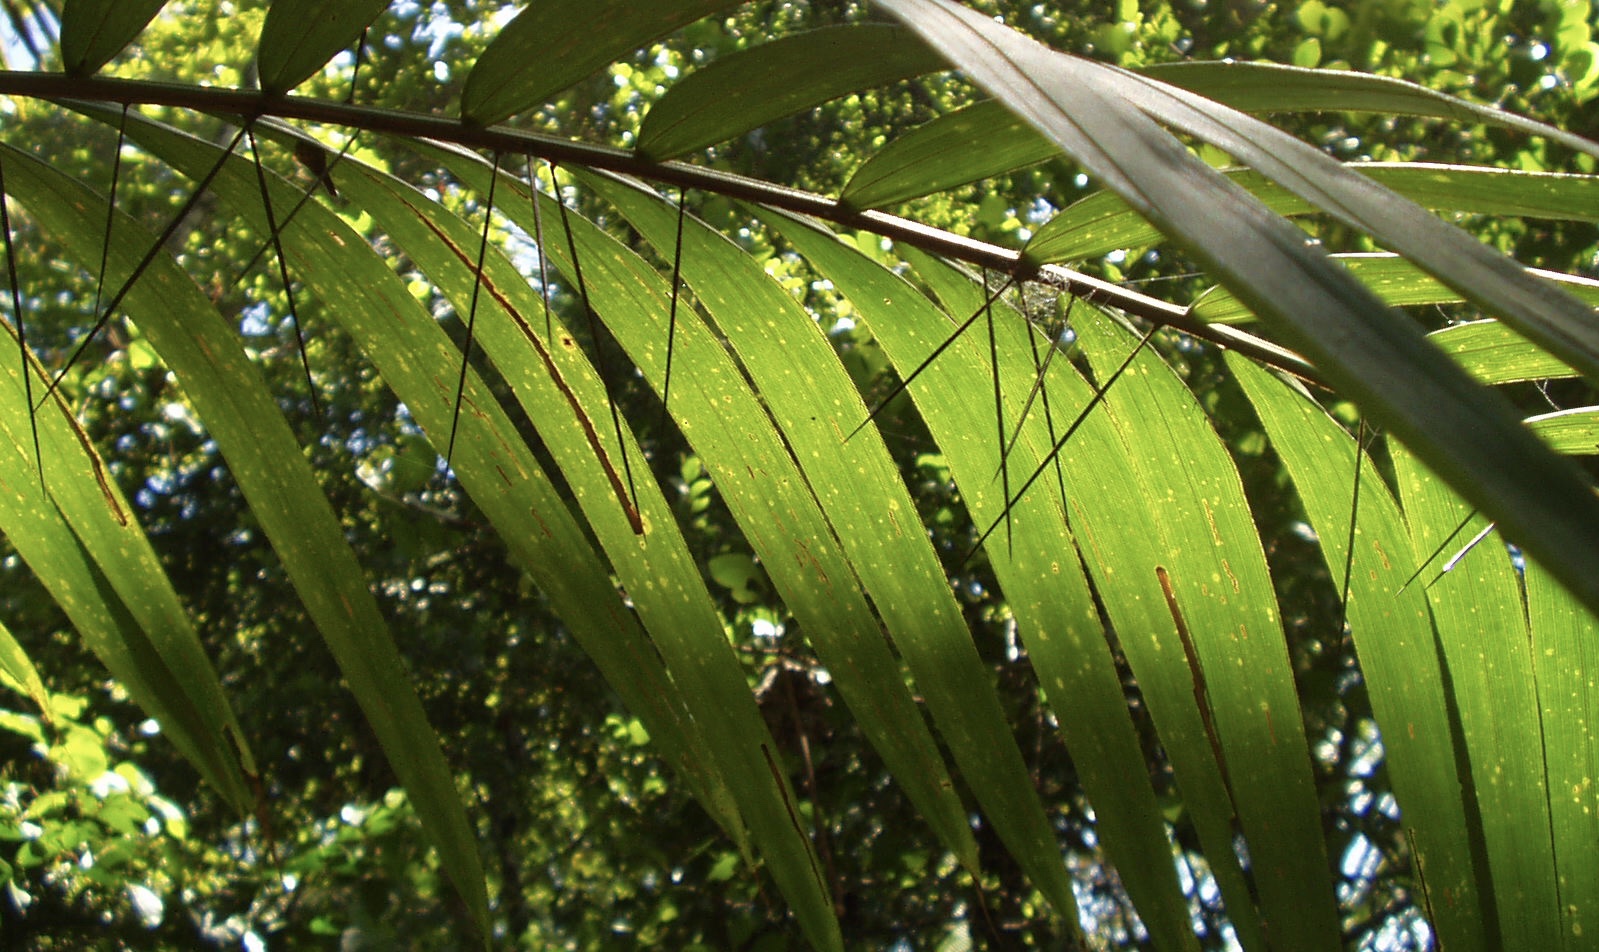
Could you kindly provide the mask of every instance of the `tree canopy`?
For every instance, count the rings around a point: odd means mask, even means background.
[[[1596,143],[1599,52],[1587,3],[1187,4],[538,0],[417,2],[17,0],[0,5],[0,201],[10,359],[0,375],[0,881],[0,943],[9,948],[852,948],[1591,948],[1599,883],[1591,675],[1599,592]]]

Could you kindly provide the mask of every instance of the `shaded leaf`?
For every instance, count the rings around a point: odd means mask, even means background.
[[[1367,178],[1429,208],[1459,212],[1592,221],[1599,220],[1599,177],[1437,164],[1371,162],[1346,166]],[[1141,247],[1160,241],[1160,231],[1113,192],[1103,191],[1078,201],[1041,226],[1029,241],[1025,252],[1034,260],[1056,262],[1089,258],[1115,250]],[[1223,173],[1279,215],[1303,215],[1318,212],[1318,206],[1251,169],[1231,169]]]
[[[182,385],[219,447],[312,618],[316,622],[440,853],[453,883],[486,931],[487,901],[474,838],[452,778],[377,606],[336,518],[257,370],[249,364],[230,328],[196,286],[169,257],[159,254],[126,296],[125,307]],[[81,186],[39,165],[32,178],[30,207],[59,225],[55,230],[82,261],[97,260],[102,224]],[[215,164],[216,146],[175,135],[162,144],[161,154],[197,177]],[[119,282],[138,260],[139,243],[153,240],[133,220],[124,218],[116,227],[125,240],[112,247],[108,264]],[[254,186],[254,167],[239,158],[230,164]],[[146,123],[130,123],[130,135],[147,128]]]
[[[67,72],[76,75],[87,75],[96,72],[135,38],[165,4],[165,0],[66,0],[62,10],[60,26],[60,40],[63,65]]]
[[[389,5],[389,0],[274,0],[268,10],[259,41],[258,64],[261,90],[270,95],[286,93],[318,71],[334,56],[351,45],[368,25]]]
[[[733,0],[541,0],[524,8],[485,49],[469,74],[460,100],[461,116],[467,122],[486,126],[541,105],[549,98],[637,48],[712,13],[734,5]]]
[[[678,81],[648,112],[638,133],[637,152],[654,161],[666,160],[733,137],[773,121],[842,96],[941,68],[942,62],[907,32],[892,25],[867,25],[826,28],[794,35],[727,54]]]

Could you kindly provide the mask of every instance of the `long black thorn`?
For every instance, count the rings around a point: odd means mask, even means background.
[[[672,289],[669,313],[669,325],[662,395],[662,416],[660,430],[665,433],[669,420],[669,399],[680,293],[683,235],[686,211],[686,187],[679,186],[678,210],[671,282]]]
[[[75,349],[64,366],[55,374],[45,393],[34,406],[35,411],[53,395],[66,375],[75,365],[89,345],[104,328],[129,293],[200,200],[245,136],[246,128],[241,127],[217,161],[197,185],[182,206],[155,240],[112,298],[100,312],[95,324]]]
[[[346,105],[354,102],[358,87],[358,79],[361,67],[364,61],[367,48],[367,39],[370,27],[363,29],[357,43],[349,91],[345,99]]]
[[[123,147],[126,139],[126,126],[130,105],[125,103],[122,108],[110,179],[109,193],[100,264],[97,279],[96,292],[93,313],[98,314],[102,301],[105,279],[109,258],[116,208],[116,202],[119,186]]]
[[[1478,514],[1478,509],[1472,508],[1459,523],[1424,560],[1419,563],[1415,570],[1398,589],[1395,594],[1401,593],[1421,575],[1430,564],[1442,554]]]
[[[1006,513],[992,522],[960,562],[963,567],[977,552],[1013,508],[1057,458],[1067,443],[1090,414],[1104,399],[1108,392],[1148,343],[1159,328],[1153,325],[1142,337],[1116,370],[1080,411],[1067,429],[1055,442],[1051,450],[1038,465],[1014,496],[1007,498],[1005,506]]]
[[[1029,327],[1028,337],[1038,378],[1034,385],[1033,391],[1040,396],[1045,418],[1047,434],[1052,444],[1056,437],[1056,431],[1048,388],[1043,385],[1049,366],[1055,355],[1063,349],[1052,340],[1049,349],[1041,363],[1039,359],[1037,334]],[[1064,476],[1064,469],[1057,455],[1053,465],[1057,478],[1057,484],[1063,512],[1066,508],[1067,498]],[[1070,313],[1075,297],[1068,297],[1067,311],[1063,321],[1064,327],[1069,327]],[[1024,407],[1022,417],[1024,421],[1028,410]],[[1018,436],[1020,431],[1020,421],[1017,430]],[[1030,394],[1029,405],[1033,398]]]
[[[999,469],[1004,497],[1008,499],[1010,495],[1009,471],[1005,458],[1005,425],[998,346],[993,311],[993,298],[989,297],[989,272],[985,267],[982,272],[985,301],[983,308],[987,326],[997,439],[1001,454]],[[1013,540],[1011,514],[1008,506],[1005,514],[1007,553],[1012,552]]]
[[[874,420],[893,400],[906,391],[912,382],[954,343],[977,319],[983,315],[992,302],[1012,286],[1017,278],[1008,276],[1006,281],[996,290],[930,354],[908,375],[903,378],[868,414],[845,438],[845,443]]]
[[[303,207],[313,198],[318,187],[325,187],[331,198],[339,198],[330,171],[343,160],[353,146],[360,132],[353,133],[331,160],[327,160],[320,146],[307,141],[300,142],[296,149],[296,157],[313,175],[312,184],[308,186],[285,218],[282,227],[286,228],[297,216]],[[358,87],[359,72],[364,62],[369,28],[362,31],[357,44],[349,91],[345,99],[346,104],[353,104]],[[241,273],[248,274],[266,251],[268,245],[263,245],[252,258]],[[273,229],[272,239],[276,242],[278,229]]]
[[[493,158],[493,164],[474,276],[474,281],[469,303],[465,337],[445,459],[447,469],[451,467],[461,408],[464,398],[474,341],[476,316],[486,255],[492,223],[496,187],[499,176],[500,153],[496,152]]]
[[[552,182],[573,268],[573,273],[595,351],[596,366],[606,393],[619,454],[621,458],[633,513],[637,513],[639,500],[626,443],[612,375],[609,371],[609,362],[606,358],[597,315],[592,307],[583,275],[566,204],[560,197],[554,161],[549,163]],[[642,534],[642,522],[634,521],[635,533]]]
[[[1355,443],[1356,452],[1348,533],[1347,537],[1343,579],[1340,598],[1341,616],[1340,633],[1348,626],[1348,609],[1352,577],[1359,502],[1362,478],[1366,424],[1364,417],[1359,420]]]
[[[535,226],[535,242],[538,248],[540,289],[546,328],[546,345],[553,344],[553,324],[550,305],[550,295],[548,275],[548,265],[542,219],[540,197],[534,163],[534,158],[530,152],[526,157],[529,187]]]
[[[18,341],[25,400],[30,408],[30,428],[34,454],[41,492],[45,490],[42,453],[35,407],[32,394],[32,370],[26,342],[25,317],[16,262],[16,253],[9,211],[8,193],[5,185],[3,160],[0,160],[0,230],[3,234],[12,309]]]
[[[338,197],[332,182],[331,170],[343,160],[355,143],[358,133],[354,133],[331,160],[326,160],[320,148],[308,142],[301,143],[306,147],[319,150],[315,152],[306,152],[297,148],[296,156],[304,164],[306,155],[316,155],[321,167],[317,169],[309,169],[312,173],[312,182],[304,190],[288,214],[284,216],[278,229],[270,236],[274,241],[280,232],[287,229],[320,188],[325,188],[333,198]],[[272,240],[264,243],[240,271],[240,275],[249,274],[272,246]]]
[[[281,243],[279,226],[277,222],[266,174],[261,159],[253,127],[247,127],[247,133],[270,237],[286,299],[288,312],[312,408],[314,419],[322,419],[322,409],[309,363],[302,327],[299,318],[287,260]]]
[[[1029,340],[1032,345],[1036,377],[1011,436],[1005,444],[1000,466],[1005,465],[1026,420],[1036,399],[1042,394],[1046,418],[1049,416],[1049,403],[1047,391],[1044,385],[1049,367],[1060,348],[1052,342],[1049,351],[1040,364],[1036,338],[1035,334],[1029,333]],[[1068,326],[1072,307],[1077,299],[1073,296],[1068,296],[1067,312],[1064,319]]]

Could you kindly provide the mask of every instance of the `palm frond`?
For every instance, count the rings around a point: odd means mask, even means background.
[[[289,96],[379,19],[385,3],[272,2],[258,44],[260,92],[169,86],[96,76],[162,9],[163,3],[67,3],[62,20],[62,76],[0,73],[3,94],[64,101],[196,184],[195,206],[277,249],[277,280],[323,306],[442,455],[437,474],[458,483],[745,860],[765,865],[813,946],[842,949],[840,889],[739,653],[709,569],[655,472],[663,439],[681,440],[703,467],[740,534],[734,556],[761,567],[865,737],[948,854],[980,882],[980,833],[990,828],[1069,932],[1085,936],[1052,805],[1041,798],[956,587],[967,556],[991,575],[1094,811],[1098,841],[1158,948],[1200,947],[1174,856],[1174,830],[1191,831],[1243,948],[1341,948],[1344,936],[1293,653],[1259,489],[1247,488],[1231,426],[1262,430],[1340,606],[1378,722],[1424,915],[1449,948],[1580,947],[1599,873],[1587,665],[1599,596],[1599,500],[1576,456],[1599,451],[1593,406],[1528,420],[1492,385],[1557,377],[1599,380],[1592,280],[1526,269],[1425,209],[1591,221],[1596,178],[1426,164],[1343,165],[1245,113],[1334,108],[1494,123],[1598,155],[1599,147],[1558,130],[1382,77],[1257,65],[1193,64],[1131,73],[1055,52],[948,0],[882,0],[902,24],[832,27],[751,46],[687,74],[644,117],[628,150],[493,125],[535,111],[609,63],[731,5],[719,2],[533,3],[490,40],[459,93],[459,120]],[[267,383],[165,237],[115,208],[107,244],[107,199],[51,166],[51,145],[8,133],[0,148],[8,205],[117,295],[116,308],[139,325],[203,422],[370,723],[485,942],[494,916],[468,808],[354,550]],[[236,810],[255,807],[260,770],[189,612],[107,467],[57,392],[35,412],[24,392],[48,379],[16,323],[0,413],[0,527],[117,679]],[[841,96],[949,66],[995,98],[924,125],[862,163],[837,199],[729,174],[683,158]],[[1004,249],[874,211],[1063,153],[1109,187],[1058,214],[1021,248]],[[910,399],[891,404],[928,435],[979,548],[969,552],[931,538],[889,438],[814,305],[771,277],[777,254],[869,333]],[[1058,264],[1170,240],[1217,285],[1186,306],[1152,300]],[[1044,362],[1060,331],[991,287],[988,271],[1076,295],[1074,354]],[[313,123],[386,136],[431,175],[425,190],[353,142],[335,156]],[[1317,214],[1361,229],[1394,253],[1334,257],[1286,217]],[[1484,545],[1432,580],[1429,555],[1493,519],[1519,549]],[[1395,306],[1456,302],[1492,317],[1428,333]],[[1304,379],[1352,403],[1385,436],[1372,448],[1333,418]],[[45,689],[20,646],[0,627],[0,672],[39,698]],[[1167,128],[1216,144],[1247,169],[1212,170]],[[254,161],[197,133],[239,121],[258,148]],[[415,281],[469,332],[459,344],[412,291]],[[1183,355],[1203,346],[1216,380],[1193,381]],[[316,155],[314,198],[288,170]],[[688,195],[738,201],[701,216]],[[741,220],[758,243],[722,233],[720,220]],[[110,103],[171,107],[161,120]],[[1238,393],[1236,414],[1210,397]]]

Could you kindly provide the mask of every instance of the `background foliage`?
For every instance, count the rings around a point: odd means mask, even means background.
[[[695,219],[679,239],[670,210],[569,162],[558,173],[590,287],[580,288],[555,204],[543,202],[541,260],[530,196],[502,178],[490,221],[511,295],[541,337],[540,264],[550,266],[550,306],[599,373],[569,372],[591,410],[613,402],[629,425],[635,479],[661,487],[650,518],[674,522],[772,744],[766,760],[794,797],[786,817],[807,827],[826,900],[850,948],[1062,947],[1076,904],[1087,941],[1102,946],[1260,944],[1300,928],[1324,947],[1428,948],[1444,933],[1463,945],[1586,948],[1594,931],[1578,874],[1592,874],[1592,828],[1562,827],[1556,800],[1594,807],[1583,709],[1592,617],[1494,536],[1459,571],[1412,580],[1401,624],[1386,601],[1435,547],[1437,567],[1482,525],[1445,539],[1469,511],[1395,443],[1373,437],[1350,400],[1317,389],[1326,417],[1249,364],[1191,336],[1164,331],[1072,445],[1127,445],[1125,463],[1072,464],[1071,543],[1091,565],[1082,628],[1114,646],[1114,697],[1077,700],[1032,642],[1019,576],[1029,538],[1003,525],[968,559],[998,509],[971,467],[995,440],[985,333],[1010,364],[1005,407],[1014,426],[1045,339],[1017,321],[975,325],[910,400],[894,388],[1000,278],[961,273],[853,222],[831,251],[801,227],[706,188],[681,195]],[[712,780],[667,766],[628,680],[596,666],[582,632],[643,592],[626,590],[624,507],[586,496],[569,448],[521,399],[526,384],[482,327],[476,370],[563,509],[610,590],[578,619],[530,571],[504,513],[463,488],[481,432],[443,466],[448,418],[397,392],[404,371],[350,324],[353,298],[376,296],[328,245],[290,246],[291,305],[250,175],[224,174],[160,244],[161,261],[228,320],[301,448],[378,605],[460,793],[489,895],[479,910],[436,843],[439,802],[406,794],[339,649],[246,493],[190,380],[175,375],[152,320],[115,314],[60,386],[180,598],[259,771],[211,772],[93,656],[99,645],[17,552],[4,558],[0,807],[0,943],[7,947],[457,948],[478,919],[495,947],[784,949],[824,940],[767,853],[761,870]],[[740,391],[780,422],[770,444],[799,457],[805,421],[784,419],[783,372],[805,349],[758,345],[736,315],[776,313],[771,287],[805,308],[869,407],[888,399],[874,425],[930,539],[949,605],[878,599],[855,621],[873,632],[908,608],[928,618],[896,629],[887,680],[912,683],[931,717],[959,799],[944,824],[892,768],[818,650],[761,538],[773,516],[709,457],[713,410],[693,401],[719,363],[683,342],[670,403],[701,429],[668,418],[630,328],[663,315],[624,312],[625,266],[647,270],[632,297],[666,302],[682,248],[682,307],[701,313],[755,382]],[[1228,57],[1388,75],[1592,138],[1599,65],[1587,3],[1193,4],[971,4],[1053,47],[1131,68]],[[31,351],[49,375],[63,369],[116,283],[16,178],[30,154],[105,196],[114,183],[123,274],[174,216],[237,127],[206,113],[150,105],[135,112],[195,135],[198,146],[151,128],[118,141],[119,116],[16,95],[3,101],[13,274]],[[1282,670],[1227,677],[1180,642],[1137,637],[1180,616],[1162,551],[1136,549],[1139,524],[1160,541],[1201,490],[1114,525],[1077,495],[1108,499],[1164,470],[1158,440],[1205,419],[1223,443],[1250,505],[1242,534],[1262,549],[1266,600],[1250,603],[1282,628]],[[489,205],[489,166],[392,137],[360,136],[348,153],[375,173],[341,172],[316,211],[351,228],[459,349],[481,281],[432,243],[473,249]],[[883,17],[855,3],[752,3],[701,17],[562,87],[509,121],[515,129],[631,148],[650,138],[647,119],[676,84],[761,42]],[[859,90],[693,151],[692,163],[830,196],[846,192],[859,165],[914,128],[981,98],[957,73],[933,73]],[[517,12],[508,4],[455,1],[386,5],[361,46],[315,71],[295,93],[423,114],[458,115],[475,66]],[[1594,157],[1563,142],[1479,121],[1338,110],[1274,114],[1274,123],[1344,162],[1458,163],[1589,177]],[[267,3],[168,3],[106,73],[192,85],[252,87]],[[1017,249],[1101,183],[1066,157],[905,198],[893,211],[960,236]],[[1030,806],[995,810],[1007,762],[975,771],[986,711],[949,721],[908,635],[962,629],[989,691],[970,689],[1004,721],[1071,884],[1064,903],[1026,842]],[[1592,274],[1599,235],[1575,177],[1538,202],[1529,190],[1448,217],[1517,262],[1570,275]],[[1095,709],[1142,747],[1118,771],[1158,805],[1175,870],[1115,862],[1116,822],[1084,792],[1096,755],[1072,745]],[[1050,381],[1055,427],[1111,378],[1135,338],[1088,305],[1031,285],[1001,300],[1056,335],[1069,314],[1077,341]],[[1398,799],[1372,696],[1409,680],[1442,685],[1441,731],[1404,756],[1454,756],[1438,770],[1457,787],[1435,805]],[[1072,256],[1082,272],[1183,304],[1224,299],[1183,246],[1108,227],[1101,245]],[[1488,352],[1479,369],[1525,416],[1589,406],[1591,385],[1558,360],[1517,371],[1526,349]],[[1245,778],[1227,684],[1245,708],[1279,690],[1292,699],[1276,723],[1303,791]],[[11,70],[60,70],[59,5],[4,3]],[[1432,808],[1461,815],[1463,866],[1417,870],[1417,818]],[[279,197],[316,182],[316,158],[264,123],[257,143]],[[1397,279],[1410,316],[1429,331],[1485,317],[1484,309]],[[846,548],[882,527],[841,528],[841,507],[878,484],[842,470],[816,493]],[[1304,795],[1298,838],[1258,838],[1245,802]],[[871,310],[885,270],[914,275],[929,324]],[[1325,214],[1295,220],[1331,252],[1374,253],[1381,243]],[[414,339],[450,405],[460,356]],[[1344,541],[1357,530],[1407,555],[1369,571]],[[1549,660],[1526,650],[1528,616],[1566,625],[1561,641]],[[1083,550],[1097,543],[1140,572],[1141,596]],[[1272,918],[1290,887],[1322,892],[1297,923]],[[1274,848],[1313,867],[1297,887],[1268,864]],[[1581,413],[1560,448],[1590,455],[1597,444]],[[409,219],[396,213],[399,182],[435,205]],[[863,579],[887,557],[851,552],[837,565]],[[348,130],[302,122],[333,156]],[[1466,916],[1442,883],[1469,879]],[[25,450],[28,431],[9,410],[7,436]],[[1241,863],[1221,854],[1234,836],[1249,838]],[[1420,632],[1385,659],[1370,648]],[[597,410],[591,439],[615,446]],[[1029,441],[1048,447],[1039,406]],[[645,620],[667,657],[666,626]]]

